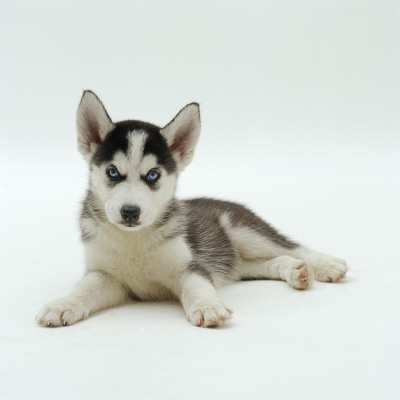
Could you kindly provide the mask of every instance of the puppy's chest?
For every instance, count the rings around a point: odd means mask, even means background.
[[[89,270],[100,270],[108,274],[125,285],[138,297],[144,299],[163,299],[172,297],[171,290],[176,284],[191,258],[190,252],[182,236],[162,243],[159,243],[142,238],[134,240],[122,237],[100,238],[89,243],[86,247],[87,266]]]

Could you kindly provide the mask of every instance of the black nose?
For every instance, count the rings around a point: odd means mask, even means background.
[[[139,207],[135,206],[123,206],[121,209],[120,213],[122,217],[124,222],[128,222],[129,223],[138,221],[141,211]]]

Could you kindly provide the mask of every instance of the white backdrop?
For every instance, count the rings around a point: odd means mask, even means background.
[[[9,399],[47,398],[72,399],[132,397],[139,399],[256,398],[285,399],[393,399],[400,395],[396,385],[400,369],[399,335],[400,233],[400,119],[399,115],[400,21],[399,2],[387,0],[176,1],[0,1],[1,86],[0,90],[1,134],[0,280],[2,332],[0,339],[0,396]],[[175,303],[130,305],[101,313],[71,328],[47,330],[37,327],[32,319],[43,303],[65,293],[84,270],[77,218],[87,179],[86,166],[75,151],[75,114],[83,89],[91,89],[100,96],[113,119],[143,119],[163,126],[188,102],[200,101],[203,130],[193,164],[183,173],[178,190],[179,197],[207,195],[245,202],[284,232],[310,246],[347,259],[351,268],[345,283],[334,285],[315,284],[309,292],[296,292],[281,282],[245,282],[222,289],[219,293],[235,312],[235,318],[220,330],[193,329],[186,321],[180,307]]]

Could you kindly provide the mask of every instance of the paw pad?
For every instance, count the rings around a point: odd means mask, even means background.
[[[295,266],[292,270],[291,279],[292,280],[287,282],[293,287],[297,289],[307,289],[309,286],[311,282],[312,278],[309,268],[305,262],[301,262],[301,263]]]

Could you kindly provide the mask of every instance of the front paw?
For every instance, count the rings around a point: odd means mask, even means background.
[[[203,301],[205,302],[198,302],[191,307],[187,312],[187,318],[193,325],[201,327],[218,327],[231,317],[232,311],[227,307],[220,300],[216,300],[211,302]]]
[[[36,320],[41,326],[48,327],[54,327],[71,325],[78,321],[83,319],[87,317],[88,313],[86,313],[84,309],[77,300],[72,299],[65,297],[56,300],[43,307],[37,315]]]

